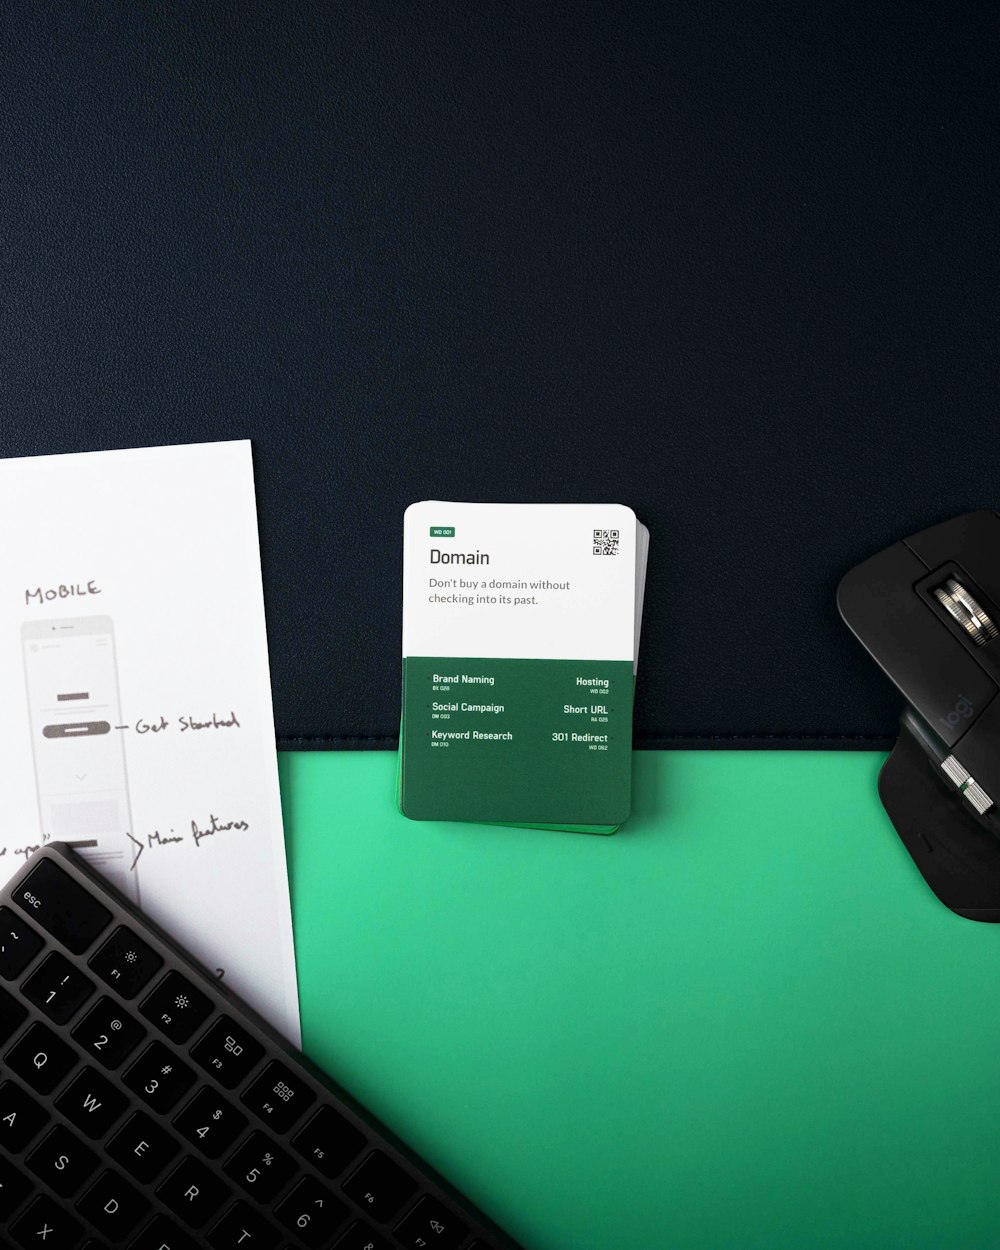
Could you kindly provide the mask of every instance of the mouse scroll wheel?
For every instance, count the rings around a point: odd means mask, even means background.
[[[943,585],[934,589],[934,595],[942,605],[973,639],[977,645],[982,645],[998,636],[998,629],[989,615],[972,594],[954,578],[949,578]]]

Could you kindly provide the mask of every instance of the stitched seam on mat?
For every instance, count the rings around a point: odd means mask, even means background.
[[[635,741],[815,741],[859,741],[884,742],[891,739],[891,735],[879,734],[825,734],[806,732],[768,733],[757,732],[718,734],[688,734],[682,733],[666,734],[656,732],[635,736]],[[398,742],[398,735],[296,735],[279,737],[278,743],[389,742]]]

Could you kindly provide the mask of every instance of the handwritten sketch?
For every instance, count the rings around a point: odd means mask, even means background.
[[[36,847],[54,839],[68,842],[291,1040],[299,1041],[298,999],[275,746],[250,444],[231,442],[0,461],[0,648],[0,688],[8,693],[0,723],[0,879],[11,876]]]
[[[67,841],[134,901],[140,903],[139,876],[133,865],[132,821],[112,619],[108,615],[25,621],[21,630],[33,756],[42,838]]]

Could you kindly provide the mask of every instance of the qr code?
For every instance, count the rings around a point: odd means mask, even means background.
[[[593,534],[593,555],[614,556],[618,555],[619,529],[594,529]]]

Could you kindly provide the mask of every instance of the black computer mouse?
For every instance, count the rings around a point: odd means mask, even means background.
[[[853,568],[841,581],[836,596],[842,618],[907,700],[898,741],[879,775],[880,799],[917,866],[939,899],[958,914],[981,921],[1000,922],[1000,643],[1000,514],[986,510],[965,514],[904,539]]]

